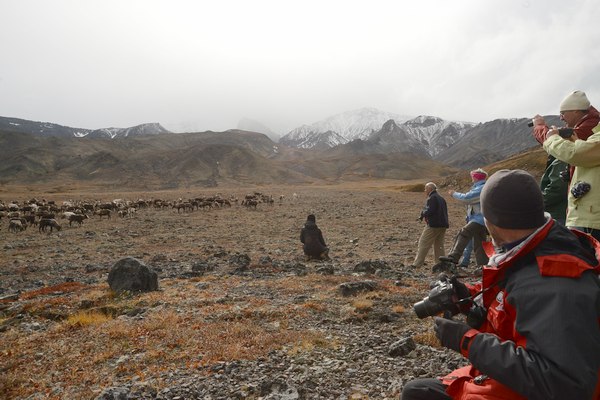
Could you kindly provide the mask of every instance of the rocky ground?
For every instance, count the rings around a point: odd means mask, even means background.
[[[416,220],[425,199],[422,193],[404,193],[391,186],[348,185],[340,187],[259,188],[262,193],[275,197],[275,205],[259,204],[255,210],[240,206],[180,213],[173,209],[143,209],[130,218],[90,218],[80,227],[63,222],[62,231],[45,234],[32,227],[18,234],[8,232],[6,219],[0,226],[0,397],[30,399],[56,398],[113,399],[397,399],[404,384],[414,378],[439,376],[464,363],[462,357],[438,346],[430,319],[418,320],[411,306],[425,296],[433,279],[431,253],[424,268],[410,268],[423,225]],[[112,264],[126,256],[136,257],[158,272],[160,291],[134,295],[118,295],[109,291],[107,276]],[[313,212],[331,250],[331,262],[304,261],[298,235],[308,214]],[[464,208],[449,200],[451,226],[446,239],[447,250],[463,222]],[[181,193],[160,193],[166,199],[216,194],[216,189]],[[5,202],[49,194],[27,192],[3,194]],[[222,195],[242,198],[250,189],[219,189]],[[114,193],[117,197],[134,199],[157,196],[150,194]],[[80,198],[110,199],[108,193],[80,194]],[[350,291],[356,286],[366,289],[357,293]],[[55,194],[57,202],[67,199]]]

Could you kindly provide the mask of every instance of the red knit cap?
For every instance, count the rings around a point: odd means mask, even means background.
[[[480,168],[477,169],[472,171],[471,170],[470,174],[473,179],[477,181],[488,179],[487,178],[488,175],[487,172]]]

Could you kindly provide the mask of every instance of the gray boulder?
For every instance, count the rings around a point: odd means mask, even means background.
[[[128,291],[135,292],[146,292],[158,290],[158,274],[151,269],[138,259],[131,257],[126,257],[116,262],[111,269],[108,276],[108,282],[111,289],[116,292]]]

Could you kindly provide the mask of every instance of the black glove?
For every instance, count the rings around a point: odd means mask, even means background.
[[[435,324],[434,329],[436,336],[444,347],[460,352],[460,346],[462,338],[471,327],[464,323],[448,319],[438,317],[434,317],[434,322]]]
[[[471,296],[471,294],[469,290],[466,285],[459,281],[457,277],[453,276],[449,281],[453,286],[458,299],[461,300],[472,297]]]

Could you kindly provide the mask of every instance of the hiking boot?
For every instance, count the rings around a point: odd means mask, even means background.
[[[436,273],[441,272],[446,272],[454,274],[457,272],[457,267],[456,263],[447,261],[440,261],[439,263],[435,264],[432,268],[432,272]]]
[[[442,262],[446,262],[455,264],[456,266],[457,262],[454,258],[453,258],[449,256],[440,256],[438,259]]]

